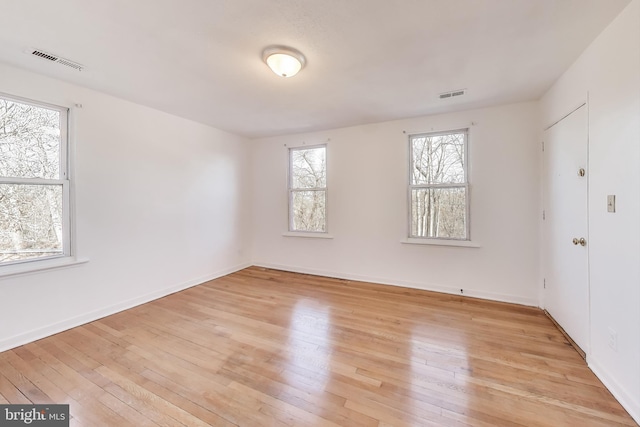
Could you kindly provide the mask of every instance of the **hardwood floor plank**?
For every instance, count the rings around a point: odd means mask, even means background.
[[[15,360],[15,350],[10,350],[1,354],[0,357],[2,360],[2,373],[13,385],[17,389],[30,401],[37,401],[44,404],[49,403],[53,403],[49,397],[36,385],[30,380],[27,373],[16,368],[11,364],[11,360]]]
[[[41,400],[42,403],[56,403],[65,404],[75,402],[61,389],[53,382],[43,375],[47,368],[41,360],[36,357],[28,350],[23,347],[12,351],[6,352],[6,360],[17,372],[21,372],[35,386],[47,396],[47,400]],[[27,354],[34,357],[25,357]]]
[[[313,387],[309,386],[308,382],[296,381],[290,373],[283,379],[280,370],[265,369],[265,365],[258,365],[254,363],[247,365],[232,363],[225,366],[224,375],[233,379],[238,383],[247,385],[260,392],[309,412],[342,426],[377,426],[378,420],[345,408],[346,398],[332,394],[326,390],[320,395],[312,393]],[[324,385],[319,383],[316,389],[321,391]]]
[[[42,362],[38,369],[41,374],[66,393],[67,397],[54,403],[68,403],[70,407],[70,417],[78,419],[83,425],[98,425],[108,423],[107,425],[116,425],[127,421],[111,408],[105,405],[101,401],[102,396],[106,393],[103,388],[85,377],[87,372],[85,368],[73,369],[61,360],[70,360],[61,352],[56,352],[56,357],[44,348],[46,347],[57,350],[57,347],[47,344],[55,340],[53,336],[31,344],[27,348],[35,354]],[[49,403],[44,401],[32,400],[33,404]]]
[[[173,419],[182,425],[189,427],[206,427],[208,424],[179,407],[166,400],[115,371],[104,366],[97,369],[99,373],[109,379],[120,388],[120,393],[124,392],[131,400],[127,399],[130,406],[139,408],[141,405],[148,409],[147,413],[156,413],[164,415],[162,418],[162,425],[174,425]],[[171,422],[167,421],[167,417],[171,417]]]
[[[27,397],[2,373],[6,370],[6,366],[3,361],[0,360],[0,396],[2,397],[3,403],[12,404],[27,404],[31,403]]]
[[[540,309],[417,290],[251,267],[169,296],[0,354],[0,403],[69,403],[71,415],[70,426],[251,426],[470,426],[477,427],[500,426],[637,426]]]

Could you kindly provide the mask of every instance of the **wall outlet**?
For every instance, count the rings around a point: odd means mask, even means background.
[[[618,335],[616,331],[609,327],[608,332],[609,333],[608,340],[608,344],[611,349],[617,352],[618,348]]]

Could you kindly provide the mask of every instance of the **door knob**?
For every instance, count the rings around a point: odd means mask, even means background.
[[[578,238],[573,238],[573,240],[572,241],[574,245],[578,245],[580,242]]]
[[[586,246],[586,242],[585,238],[580,238],[579,240],[579,244],[582,246]]]

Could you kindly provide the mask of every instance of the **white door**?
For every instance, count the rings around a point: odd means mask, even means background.
[[[587,182],[588,176],[587,164],[588,118],[585,104],[544,132],[544,242],[544,275],[545,279],[544,300],[544,307],[584,352],[588,352],[589,344],[589,297],[588,252]]]

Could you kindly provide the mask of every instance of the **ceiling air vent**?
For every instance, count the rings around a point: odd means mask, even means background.
[[[460,96],[465,95],[466,91],[466,89],[461,89],[459,90],[451,91],[443,93],[442,92],[439,96],[440,99],[444,99],[456,97]]]
[[[80,64],[64,58],[45,52],[41,50],[34,49],[30,49],[26,52],[30,52],[33,55],[45,60],[53,62],[81,71],[85,67]]]

